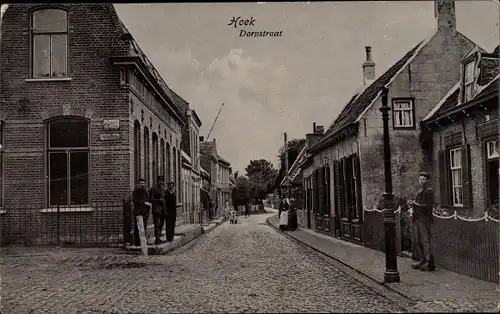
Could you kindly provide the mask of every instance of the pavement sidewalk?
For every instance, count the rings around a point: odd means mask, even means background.
[[[478,311],[487,312],[494,312],[500,300],[498,289],[498,284],[483,281],[439,268],[433,272],[421,272],[411,268],[412,260],[404,257],[398,257],[398,266],[401,282],[384,284],[383,274],[385,269],[385,253],[314,232],[308,229],[299,228],[298,230],[284,233],[295,240],[348,266],[392,290],[416,302],[415,310],[420,311],[454,312],[461,311],[474,312]],[[268,224],[277,229],[279,222],[277,215],[266,220]]]
[[[175,227],[175,233],[173,241],[160,244],[154,244],[155,238],[151,237],[148,241],[148,253],[157,255],[162,254],[166,254],[175,250],[183,246],[213,229],[225,221],[225,217],[219,217],[202,224],[186,224]],[[139,252],[141,250],[140,246],[132,246],[130,245],[126,247],[126,251]],[[166,240],[166,234],[164,229],[161,236],[161,240]]]

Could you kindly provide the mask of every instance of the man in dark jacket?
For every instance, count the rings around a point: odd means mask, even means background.
[[[152,205],[152,211],[154,224],[155,240],[155,244],[160,244],[164,242],[160,239],[164,223],[166,219],[165,194],[165,190],[163,185],[164,183],[164,176],[159,176],[156,184],[150,191],[150,198]]]
[[[427,187],[428,180],[430,176],[425,172],[421,172],[419,175],[419,182],[421,187],[414,201],[409,199],[408,203],[413,206],[413,217],[412,221],[413,225],[413,231],[415,234],[416,244],[419,250],[420,262],[411,265],[413,269],[419,269],[423,271],[431,271],[435,270],[434,258],[432,246],[431,230],[431,226],[433,222],[433,218],[434,194],[432,189]]]
[[[165,193],[166,213],[167,211],[166,220],[166,236],[168,242],[172,242],[174,238],[177,210],[177,202],[176,195],[174,189],[174,183],[169,181],[168,188]]]
[[[141,178],[139,181],[139,186],[135,188],[133,192],[132,199],[134,206],[134,227],[135,225],[134,232],[134,245],[140,246],[140,241],[138,228],[137,223],[137,216],[142,215],[143,218],[144,228],[147,228],[150,207],[149,198],[148,194],[145,188],[146,184],[146,180]]]

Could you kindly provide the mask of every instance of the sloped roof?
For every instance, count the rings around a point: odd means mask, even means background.
[[[460,92],[460,82],[459,80],[452,88],[448,93],[429,113],[423,120],[424,121],[428,120],[435,116],[437,116],[457,106],[458,104],[458,100]]]
[[[293,181],[298,174],[299,174],[301,170],[300,166],[307,155],[306,152],[307,152],[307,148],[308,147],[304,146],[290,168],[288,172],[289,180]],[[288,178],[284,177],[280,184],[283,185],[287,183],[288,182]]]
[[[372,102],[378,95],[378,94],[391,79],[397,74],[399,70],[403,68],[409,59],[412,58],[417,51],[419,47],[423,42],[422,40],[421,42],[409,51],[383,74],[358,94],[354,95],[341,112],[334,122],[326,132],[324,136],[313,146],[313,148],[318,146],[342,129],[355,122],[360,115],[362,113],[369,107]]]
[[[478,80],[476,85],[478,89],[475,96],[470,101],[477,99],[489,93],[498,89],[498,76],[499,71],[498,67],[500,62],[498,55],[485,53],[481,54],[480,76],[480,80]],[[426,121],[444,114],[460,105],[459,99],[461,88],[461,78],[450,90],[422,121]],[[497,51],[498,47],[494,50]]]

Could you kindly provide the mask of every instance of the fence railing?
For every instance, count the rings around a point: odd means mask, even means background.
[[[451,215],[439,215],[433,212],[434,220],[432,231],[432,236],[434,248],[436,265],[445,269],[487,281],[498,282],[499,278],[499,267],[498,263],[499,253],[498,244],[500,240],[498,232],[498,219],[490,216],[486,211],[482,217],[473,218],[463,217],[455,212]],[[385,250],[383,215],[384,210],[364,208],[364,246],[383,251]],[[409,237],[413,240],[411,229],[411,211],[404,212],[399,206],[395,212],[396,217],[397,243],[398,253],[405,245],[401,242],[405,239],[403,229],[410,233]],[[416,249],[413,241],[411,241],[413,257],[417,258],[419,253]],[[440,212],[437,208],[434,212]]]
[[[0,216],[0,240],[3,245],[19,244],[29,246],[41,246],[45,245],[66,246],[70,245],[79,246],[96,246],[117,244],[123,241],[123,202],[94,202],[87,205],[57,206],[45,208],[39,206],[21,205],[3,207],[4,211]]]

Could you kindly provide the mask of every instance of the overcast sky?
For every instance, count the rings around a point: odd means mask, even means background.
[[[231,3],[199,3],[115,4],[119,16],[170,87],[190,103],[191,108],[197,111],[203,123],[200,135],[206,136],[222,103],[226,103],[210,137],[217,139],[218,154],[232,163],[233,170],[242,172],[250,160],[264,158],[277,164],[277,152],[283,141],[283,132],[288,132],[289,139],[305,137],[305,133],[311,132],[313,122],[328,127],[346,102],[362,83],[361,65],[365,57],[364,47],[370,44],[378,76],[420,41],[433,32],[435,24],[433,1],[402,1],[352,2],[323,3]],[[498,1],[456,1],[457,29],[488,51],[492,51],[499,43]],[[233,17],[253,18],[255,25],[243,28],[252,31],[282,31],[282,37],[241,38],[239,29],[228,25]]]

